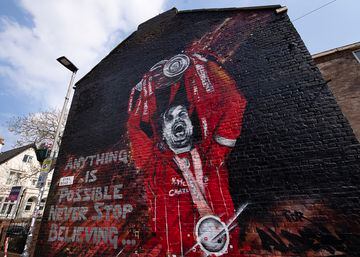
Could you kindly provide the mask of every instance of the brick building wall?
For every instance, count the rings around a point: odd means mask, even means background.
[[[35,256],[203,256],[359,256],[359,144],[310,55],[285,12],[277,11],[279,6],[261,8],[184,11],[170,10],[140,25],[137,31],[119,45],[90,72],[78,82],[69,115],[39,236]]]
[[[353,52],[360,50],[360,43],[353,44],[314,55],[314,60],[321,72],[325,80],[329,80],[328,84],[338,103],[344,115],[348,120],[358,140],[360,140],[360,66],[360,62],[354,56]]]

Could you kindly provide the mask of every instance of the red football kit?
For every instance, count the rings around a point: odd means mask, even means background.
[[[210,243],[209,250],[205,247],[200,246],[199,240],[204,241],[209,240],[206,229],[214,224],[203,226],[198,221],[208,217],[214,217],[215,226],[224,226],[236,214],[229,190],[228,172],[225,163],[225,159],[234,146],[241,131],[243,114],[246,106],[246,101],[236,87],[235,82],[219,64],[196,53],[188,52],[158,63],[145,75],[140,83],[132,90],[129,103],[129,110],[128,130],[131,147],[131,156],[136,166],[145,176],[146,195],[150,217],[149,222],[153,236],[142,246],[144,251],[143,256],[240,256],[238,249],[239,228],[232,226],[227,243],[223,240],[220,246],[214,246]],[[198,126],[201,130],[201,140],[194,141],[189,149],[177,153],[168,147],[162,139],[162,132],[155,117],[161,117],[159,110],[159,97],[166,98],[165,102],[168,106],[172,105],[177,94],[184,88],[185,95],[180,96],[186,98],[188,115],[197,115]],[[161,93],[164,86],[170,89],[167,96]],[[165,74],[165,78],[159,78],[159,69]],[[151,133],[144,130],[144,124],[151,129]]]

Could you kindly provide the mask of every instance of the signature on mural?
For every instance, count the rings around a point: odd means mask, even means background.
[[[197,53],[189,50],[184,54],[179,54],[167,60],[160,61],[151,68],[131,91],[128,110],[129,114],[128,129],[131,146],[131,155],[136,167],[144,173],[147,199],[151,218],[149,223],[155,236],[142,248],[147,251],[157,245],[160,249],[161,255],[170,254],[193,256],[214,255],[238,255],[238,236],[239,230],[236,226],[236,219],[246,206],[245,204],[235,213],[233,202],[229,191],[228,176],[225,160],[241,133],[242,119],[246,104],[246,100],[237,90],[235,82],[225,70],[214,60],[214,56]]]

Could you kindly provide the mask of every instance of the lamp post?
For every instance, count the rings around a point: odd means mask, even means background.
[[[57,61],[61,63],[65,67],[72,72],[72,75],[68,87],[64,102],[59,119],[57,128],[51,151],[50,157],[44,160],[41,168],[37,186],[39,189],[39,191],[36,205],[32,215],[31,223],[29,229],[25,246],[21,257],[29,257],[30,253],[30,249],[33,239],[33,234],[35,226],[36,219],[38,215],[41,202],[45,189],[47,176],[53,162],[57,155],[58,150],[60,145],[60,136],[62,129],[62,125],[65,115],[67,106],[70,98],[71,92],[72,87],[76,73],[78,69],[73,63],[64,56],[57,58]]]

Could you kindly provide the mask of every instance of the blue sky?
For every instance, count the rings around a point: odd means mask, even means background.
[[[6,130],[6,121],[11,117],[39,111],[54,107],[60,108],[63,102],[67,84],[72,74],[55,61],[57,57],[65,55],[80,68],[76,80],[81,78],[115,46],[136,29],[137,25],[156,15],[175,6],[180,10],[206,8],[240,7],[278,4],[287,6],[289,16],[293,20],[331,1],[332,0],[289,0],[285,1],[261,0],[234,1],[228,0],[132,0],[30,0],[0,0],[0,135],[4,137],[6,144],[2,150],[10,150],[17,138]],[[325,7],[293,23],[312,54],[348,44],[360,41],[360,35],[356,26],[360,24],[360,0],[338,0]]]

